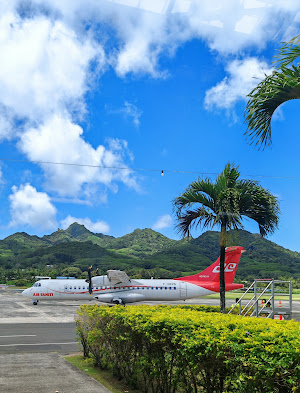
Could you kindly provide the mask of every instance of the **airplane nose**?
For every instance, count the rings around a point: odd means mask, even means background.
[[[28,288],[24,290],[23,289],[22,294],[24,296],[28,296],[29,292],[30,289]]]

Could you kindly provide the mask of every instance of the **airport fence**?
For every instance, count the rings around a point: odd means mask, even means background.
[[[206,306],[147,306],[113,307],[84,305],[79,308],[76,324],[79,340],[82,344],[85,356],[93,356],[97,367],[111,369],[113,374],[118,378],[124,379],[128,384],[144,393],[221,393],[225,392],[238,393],[258,392],[263,393],[296,393],[300,392],[300,323],[293,321],[279,321],[249,318],[244,318],[234,315],[226,315],[215,312],[218,308]]]

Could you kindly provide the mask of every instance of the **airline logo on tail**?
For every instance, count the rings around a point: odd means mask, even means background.
[[[226,262],[224,266],[224,271],[227,272],[233,272],[237,266],[237,263],[230,263],[226,264]],[[220,265],[217,265],[213,270],[212,272],[215,273],[220,273]]]

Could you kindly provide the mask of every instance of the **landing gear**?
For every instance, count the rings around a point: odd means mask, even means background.
[[[39,304],[38,303],[38,300],[33,300],[32,304],[35,305]]]
[[[113,299],[112,303],[116,305],[121,305],[125,306],[125,304],[122,299],[116,298],[117,299]]]

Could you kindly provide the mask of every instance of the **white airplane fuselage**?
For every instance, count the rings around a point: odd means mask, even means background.
[[[44,279],[36,282],[32,287],[27,289],[22,292],[23,295],[32,299],[34,304],[43,299],[52,300],[91,300],[95,299],[101,302],[110,303],[123,304],[144,301],[162,301],[183,300],[207,295],[220,292],[220,257],[215,262],[201,272],[196,274],[174,279],[140,279],[136,280],[130,279],[125,272],[118,270],[108,270],[107,275],[91,277],[92,293],[89,293],[89,283],[83,279]],[[226,248],[226,252],[224,265],[225,283],[225,291],[242,288],[243,284],[234,284],[233,282],[237,268],[241,255],[245,250],[241,246],[233,247]]]
[[[116,302],[120,299],[125,303],[129,303],[143,301],[182,300],[210,294],[214,292],[197,285],[177,280],[167,279],[145,279],[133,280],[129,283],[120,285],[111,283],[107,276],[99,276],[97,286],[93,285],[93,291],[90,296],[88,289],[88,283],[82,279],[52,279],[40,280],[31,287],[23,291],[22,295],[30,298],[34,301],[41,300],[91,300],[95,299],[101,302],[109,303]]]

